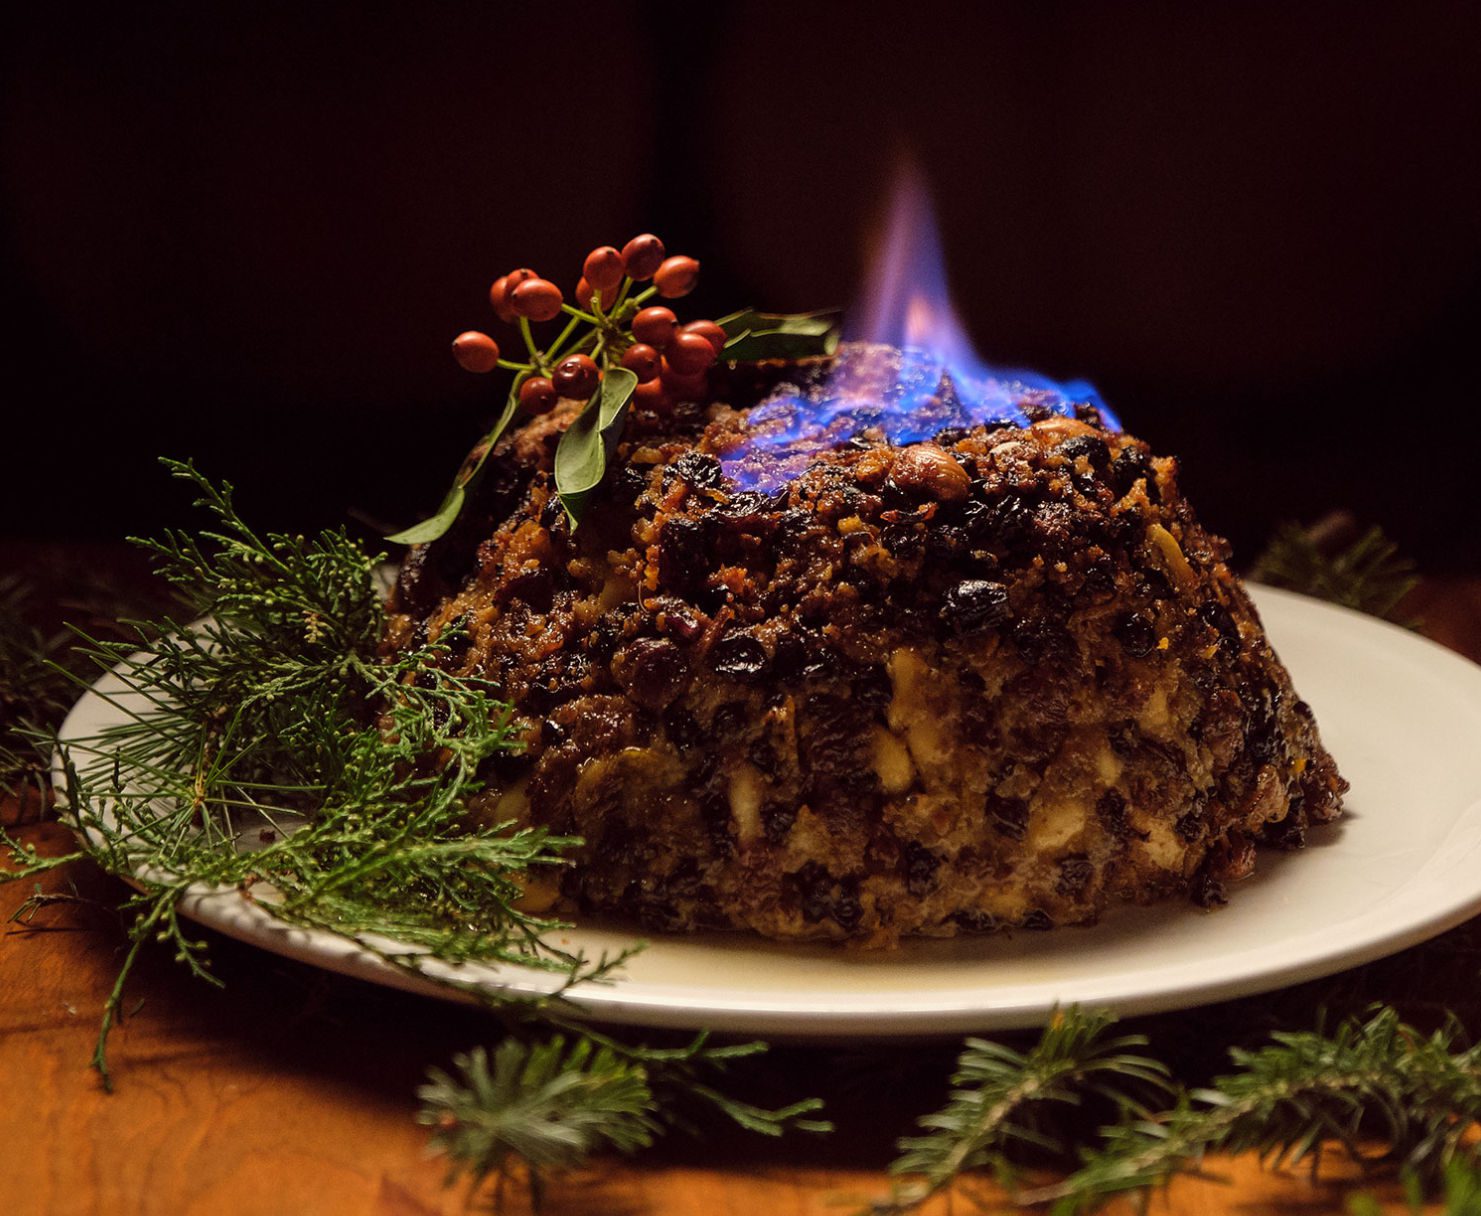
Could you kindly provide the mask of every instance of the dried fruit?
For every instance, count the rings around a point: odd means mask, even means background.
[[[496,367],[501,353],[496,342],[486,334],[478,331],[466,331],[453,339],[452,350],[454,358],[464,370],[475,373],[488,373]]]
[[[963,580],[947,592],[940,610],[940,619],[958,633],[969,633],[1001,626],[1011,618],[1007,586],[1001,583],[987,580]]]

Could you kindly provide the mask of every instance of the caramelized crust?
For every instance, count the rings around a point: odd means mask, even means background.
[[[833,938],[890,946],[901,936],[1092,922],[1108,904],[1185,893],[1206,904],[1223,901],[1225,882],[1251,872],[1257,842],[1299,847],[1309,825],[1337,817],[1345,786],[1227,561],[1227,544],[1201,528],[1178,488],[1176,462],[1100,425],[1096,415],[942,432],[932,442],[896,448],[866,434],[804,462],[736,461],[747,415],[724,405],[632,419],[601,491],[574,535],[553,493],[551,454],[576,405],[565,403],[500,446],[474,504],[450,535],[407,556],[394,597],[389,649],[460,626],[449,664],[493,679],[515,707],[524,750],[495,760],[477,812],[488,820],[543,824],[585,840],[557,895],[570,910],[620,914],[657,929],[740,928],[779,938]]]

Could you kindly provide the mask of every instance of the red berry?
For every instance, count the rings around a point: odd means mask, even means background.
[[[497,317],[505,323],[513,323],[516,318],[512,309],[509,305],[508,298],[509,285],[508,276],[499,276],[490,287],[489,296],[490,302]]]
[[[510,324],[514,323],[518,315],[511,302],[512,291],[522,283],[537,277],[532,269],[522,268],[510,272],[496,280],[490,289],[490,301],[499,319]]]
[[[624,274],[623,256],[612,246],[603,246],[593,250],[587,255],[583,267],[583,275],[593,288],[601,291],[604,299],[610,302]]]
[[[695,258],[684,256],[674,256],[663,261],[654,274],[654,282],[660,295],[665,298],[678,298],[688,294],[697,286],[700,264]]]
[[[684,332],[677,335],[666,350],[666,360],[680,376],[691,376],[706,371],[716,360],[717,354],[710,340],[704,335],[691,332]]]
[[[687,323],[681,327],[681,332],[692,333],[697,333],[706,338],[715,349],[717,356],[721,355],[728,338],[723,328],[714,321],[706,320],[697,320]]]
[[[643,343],[634,343],[622,357],[621,366],[633,372],[637,377],[640,384],[646,383],[658,376],[660,369],[660,354],[653,346]]]
[[[511,305],[516,313],[536,322],[548,321],[559,315],[563,301],[562,293],[554,283],[537,277],[526,280],[513,288],[510,294]]]
[[[640,384],[634,389],[634,404],[661,412],[670,403],[670,395],[663,381],[656,378]]]
[[[631,239],[623,248],[621,256],[626,275],[637,281],[644,281],[652,277],[659,268],[665,258],[665,249],[661,240],[652,234],[642,234]]]
[[[556,392],[562,398],[587,399],[596,390],[600,377],[599,368],[589,355],[575,353],[558,364],[551,378]]]
[[[500,353],[497,343],[488,335],[478,331],[466,331],[455,338],[452,344],[453,357],[464,370],[475,373],[486,373],[492,371],[497,365]]]
[[[577,304],[580,308],[589,310],[592,306],[593,296],[593,289],[587,278],[583,277],[578,281],[575,291],[575,297]]]
[[[549,411],[556,403],[558,395],[550,379],[538,376],[526,378],[520,386],[518,397],[520,408],[531,414],[542,414]]]
[[[674,337],[677,326],[677,319],[672,310],[662,306],[655,306],[641,309],[632,320],[632,333],[638,341],[660,350],[664,349]]]

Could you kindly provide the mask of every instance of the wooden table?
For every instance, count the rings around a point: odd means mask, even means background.
[[[443,1187],[444,1163],[427,1157],[424,1131],[413,1123],[414,1091],[425,1069],[489,1037],[490,1024],[476,1011],[388,991],[306,968],[224,939],[212,939],[213,966],[226,985],[221,991],[192,978],[160,952],[146,955],[130,988],[127,1018],[111,1040],[117,1092],[105,1095],[88,1064],[101,1006],[119,963],[124,938],[113,907],[123,888],[86,865],[70,865],[49,877],[47,888],[73,890],[81,901],[47,908],[28,929],[8,924],[0,943],[0,1216],[412,1216],[469,1211],[465,1191]],[[555,1213],[823,1214],[852,1211],[838,1199],[883,1194],[892,1141],[942,1100],[950,1045],[843,1053],[792,1047],[761,1073],[763,1098],[814,1090],[826,1098],[841,1128],[832,1137],[767,1141],[728,1131],[699,1143],[674,1135],[642,1158],[610,1162],[553,1185],[546,1210]],[[1351,1009],[1378,998],[1394,1000],[1422,1022],[1447,1005],[1477,1022],[1481,928],[1474,922],[1432,943],[1332,979],[1200,1012],[1135,1020],[1164,1056],[1193,1071],[1219,1068],[1215,1046],[1275,1025],[1310,1025],[1316,1005]],[[1340,1163],[1314,1185],[1307,1177],[1265,1174],[1252,1159],[1213,1162],[1233,1183],[1179,1180],[1152,1208],[1177,1213],[1313,1213],[1343,1211]],[[1432,637],[1481,659],[1481,580],[1451,580],[1423,586],[1413,603]],[[67,835],[54,824],[31,824],[18,831],[47,850],[65,850]],[[0,889],[0,922],[30,893],[13,883]],[[508,1210],[524,1211],[523,1197],[514,1195]]]

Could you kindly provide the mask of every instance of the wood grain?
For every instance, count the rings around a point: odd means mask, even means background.
[[[318,972],[213,936],[212,955],[223,990],[197,982],[157,951],[146,955],[129,993],[127,1017],[110,1044],[117,1092],[106,1095],[88,1064],[100,1011],[120,960],[123,932],[113,908],[125,889],[83,863],[50,874],[45,887],[75,893],[77,902],[47,907],[30,926],[7,924],[0,940],[0,1216],[420,1216],[470,1211],[466,1192],[444,1187],[444,1164],[426,1155],[424,1130],[414,1125],[415,1089],[426,1067],[489,1037],[491,1027],[480,1013]],[[548,1196],[550,1213],[677,1213],[785,1216],[850,1212],[840,1198],[864,1199],[888,1189],[880,1164],[916,1114],[940,1104],[947,1049],[890,1047],[851,1056],[842,1075],[824,1052],[796,1047],[783,1054],[778,1099],[798,1078],[824,1092],[842,1126],[834,1137],[768,1142],[728,1132],[698,1144],[676,1136],[638,1160],[609,1162],[556,1184]],[[1227,1028],[1288,1019],[1323,1002],[1424,996],[1437,1005],[1475,1001],[1476,929],[1472,926],[1384,963],[1252,1002],[1143,1022],[1192,1062]],[[1231,1182],[1180,1180],[1151,1209],[1189,1215],[1342,1212],[1346,1167],[1329,1162],[1320,1181],[1263,1172],[1252,1159],[1211,1162]],[[1432,636],[1474,657],[1481,656],[1481,579],[1427,585],[1414,599]],[[17,832],[49,852],[65,851],[69,839],[58,826],[29,824]],[[0,921],[10,916],[29,891],[19,883],[0,887]],[[525,1197],[511,1190],[506,1210],[526,1211]],[[1379,1189],[1393,1211],[1401,1210],[1391,1186]],[[941,1202],[928,1212],[970,1211]]]

